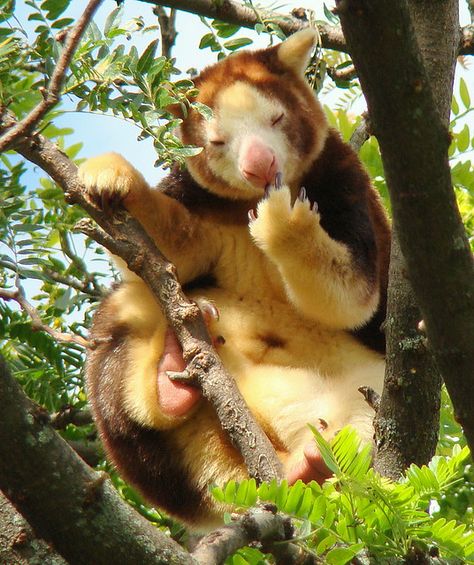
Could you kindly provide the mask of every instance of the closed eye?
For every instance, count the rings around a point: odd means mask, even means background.
[[[212,139],[208,141],[214,146],[221,146],[225,145],[225,141],[220,139]]]
[[[274,126],[281,122],[284,116],[284,113],[279,114],[277,117],[272,120],[272,126]]]

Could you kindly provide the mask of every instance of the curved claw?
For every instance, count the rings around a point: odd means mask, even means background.
[[[206,320],[210,322],[210,321],[214,320],[218,321],[220,317],[218,308],[211,302],[203,299],[198,301],[198,304]]]
[[[252,222],[256,220],[257,218],[254,210],[252,209],[248,211],[248,214],[249,222]]]
[[[278,190],[282,188],[283,184],[283,175],[281,172],[277,172],[275,176],[274,185],[276,190]]]
[[[318,206],[317,202],[316,201],[312,203],[310,208],[313,213],[317,214],[319,209]]]
[[[301,188],[298,195],[298,199],[302,202],[305,200],[307,195],[305,187],[301,187]]]

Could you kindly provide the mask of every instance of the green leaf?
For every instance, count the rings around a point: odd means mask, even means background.
[[[64,12],[69,5],[70,0],[45,0],[41,5],[42,10],[47,11],[46,16],[48,20],[54,20]]]
[[[231,40],[230,40],[226,42],[223,44],[225,48],[231,51],[234,51],[248,45],[252,44],[253,42],[251,39],[247,38],[239,38]]]
[[[315,500],[310,514],[308,518],[311,523],[315,524],[319,522],[323,515],[326,509],[326,499],[321,495]]]
[[[208,33],[203,36],[202,37],[199,44],[199,49],[203,49],[208,48],[208,47],[213,48],[217,46],[218,50],[220,47],[212,33]]]
[[[237,485],[235,480],[230,480],[225,486],[224,492],[225,500],[226,502],[231,504],[234,502],[237,488]]]
[[[469,129],[468,124],[465,124],[462,130],[457,134],[456,133],[457,143],[458,151],[463,152],[465,151],[469,148],[471,139],[470,138],[470,133]]]
[[[155,58],[155,55],[159,40],[155,39],[148,45],[143,53],[139,59],[137,63],[137,71],[142,74],[146,74],[151,67],[153,62]]]
[[[213,110],[208,106],[200,102],[196,101],[194,101],[191,105],[208,121],[210,121],[213,117]]]
[[[336,543],[336,538],[332,533],[328,533],[319,543],[315,551],[319,554],[323,554],[328,549]]]
[[[323,437],[317,429],[314,426],[310,425],[309,426],[312,432],[315,437],[316,442],[324,461],[327,466],[332,472],[336,474],[340,474],[340,469],[334,456],[330,445]]]
[[[464,79],[462,77],[460,80],[460,96],[463,103],[466,109],[470,109],[471,102],[469,93],[468,88]]]
[[[210,491],[213,497],[219,502],[224,502],[225,500],[225,496],[224,492],[221,487],[215,486],[210,489]]]
[[[283,509],[287,499],[288,493],[288,484],[286,479],[284,479],[278,486],[278,487],[275,500],[275,504],[277,505],[278,509]]]
[[[452,97],[452,101],[451,108],[454,115],[455,115],[459,114],[460,108],[459,110],[459,105],[457,101],[455,96]]]
[[[299,479],[295,484],[290,487],[288,495],[283,511],[289,514],[295,514],[297,509],[300,504],[302,500],[305,488],[304,483]]]
[[[338,547],[332,549],[327,553],[325,557],[326,561],[329,565],[344,565],[353,559],[354,556],[358,553],[359,549],[354,550],[353,548]]]
[[[121,5],[113,10],[107,17],[104,26],[104,35],[109,36],[110,31],[114,28],[118,27],[119,23],[120,23],[123,10]]]
[[[223,38],[227,38],[232,36],[236,34],[240,30],[240,26],[223,22],[218,20],[214,20],[211,25],[216,30],[218,37]]]
[[[56,20],[51,26],[52,29],[61,29],[73,23],[75,19],[71,18],[61,18],[63,19]]]
[[[170,151],[175,156],[184,158],[191,157],[197,155],[202,152],[203,148],[201,147],[196,147],[184,146],[186,147],[171,148]]]

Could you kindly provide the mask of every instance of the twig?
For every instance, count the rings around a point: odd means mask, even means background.
[[[371,133],[370,128],[369,118],[367,113],[363,113],[361,122],[358,125],[353,132],[349,141],[349,145],[358,153],[364,144],[370,137]]]
[[[90,280],[82,281],[70,275],[63,275],[51,270],[45,270],[44,274],[47,278],[86,294],[95,299],[100,299],[104,293],[100,290],[100,286]]]
[[[364,398],[369,405],[374,411],[376,414],[378,411],[380,406],[381,398],[380,394],[370,387],[366,386],[362,386],[357,389],[364,397]]]
[[[176,9],[172,8],[168,16],[163,6],[156,6],[153,10],[154,13],[158,18],[161,36],[161,50],[162,56],[169,58],[171,57],[171,50],[175,43],[178,34],[176,30]]]
[[[50,420],[50,424],[56,429],[65,429],[68,424],[72,424],[76,426],[84,426],[92,423],[93,421],[91,412],[86,409],[79,409],[73,406],[67,405],[59,410],[59,411],[51,415]]]
[[[51,108],[57,104],[60,98],[60,92],[65,79],[65,75],[78,44],[84,31],[102,0],[90,0],[84,12],[75,25],[68,34],[64,48],[59,58],[53,73],[47,90],[43,92],[43,99],[27,116],[8,131],[0,138],[0,153],[12,146],[18,139],[30,133],[33,129]]]
[[[265,508],[260,507],[251,509],[232,524],[224,526],[201,539],[191,555],[199,563],[203,565],[218,565],[224,563],[225,559],[239,549],[254,541],[264,542],[267,547],[271,547],[272,542],[285,542],[293,537],[293,529],[290,519]],[[305,554],[292,543],[282,544],[279,549],[286,547],[285,556],[279,559],[279,563],[285,563],[285,565],[315,563],[305,559]]]
[[[14,290],[10,291],[6,289],[0,289],[0,298],[7,301],[11,300],[17,302],[19,305],[31,319],[31,326],[33,331],[43,331],[55,339],[55,340],[67,343],[74,343],[83,347],[92,347],[92,343],[77,334],[70,334],[58,331],[43,323],[39,314],[35,307],[25,298],[24,292],[21,287],[18,287]]]
[[[350,81],[357,77],[357,72],[353,64],[351,64],[343,68],[339,69],[330,66],[327,70],[329,77],[336,82],[339,81]]]

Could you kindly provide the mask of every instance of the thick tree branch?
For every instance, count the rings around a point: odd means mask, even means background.
[[[6,565],[31,565],[35,564],[48,565],[68,565],[66,561],[56,552],[54,548],[43,539],[38,538],[33,530],[26,520],[21,516],[6,497],[0,491],[0,563]]]
[[[474,449],[474,412],[472,408],[474,389],[474,263],[452,189],[447,151],[449,143],[448,131],[437,109],[417,43],[407,1],[382,0],[376,3],[367,0],[337,0],[341,20],[367,101],[373,130],[379,141],[393,208],[394,223],[407,264],[409,276],[425,321],[429,343],[445,381],[455,409],[456,417],[463,427],[470,447]],[[369,35],[372,29],[378,29],[377,35]]]
[[[206,17],[213,18],[248,28],[253,29],[257,23],[277,23],[285,34],[289,35],[308,25],[308,23],[294,16],[279,14],[269,10],[265,11],[253,9],[233,0],[224,0],[217,2],[213,0],[168,0],[164,1],[154,0],[140,0],[157,6],[164,6]],[[322,47],[347,52],[347,46],[340,28],[326,24],[318,24],[318,30],[320,35]]]
[[[419,331],[420,312],[407,273],[406,262],[400,249],[398,235],[394,229],[392,241],[386,332],[387,340],[387,367],[381,405],[375,420],[377,447],[374,462],[375,469],[396,479],[411,463],[426,464],[434,454],[438,438],[441,385],[441,379],[425,340]],[[458,0],[451,0],[434,3],[430,0],[412,0],[409,4],[410,12],[420,50],[432,89],[438,113],[447,128],[449,123],[458,36]],[[413,435],[413,427],[418,432]]]
[[[281,465],[271,444],[249,411],[232,377],[227,373],[213,347],[199,308],[185,297],[176,279],[174,266],[165,259],[138,223],[125,211],[112,215],[103,212],[86,199],[84,190],[77,177],[77,167],[52,143],[39,134],[33,137],[17,141],[16,150],[26,158],[39,166],[53,178],[64,191],[69,202],[78,204],[100,225],[102,229],[83,223],[89,234],[113,253],[125,260],[129,268],[140,276],[147,284],[162,308],[169,323],[173,328],[182,347],[189,374],[197,381],[204,395],[212,404],[223,428],[242,455],[250,475],[260,481],[282,476]],[[0,123],[0,131],[12,125],[12,118],[5,112]]]
[[[59,102],[62,86],[64,82],[65,75],[79,42],[85,29],[91,20],[102,0],[90,0],[82,15],[78,20],[75,26],[71,29],[67,35],[63,51],[58,60],[47,89],[43,93],[43,100],[21,121],[3,135],[0,139],[0,153],[11,147],[17,139],[31,132],[49,110]]]
[[[0,489],[33,526],[38,535],[53,543],[55,547],[71,565],[120,563],[124,565],[191,564],[195,562],[181,547],[123,502],[104,473],[96,473],[86,465],[49,425],[48,415],[26,397],[8,371],[4,362],[0,358],[0,396],[2,403],[0,414]]]

